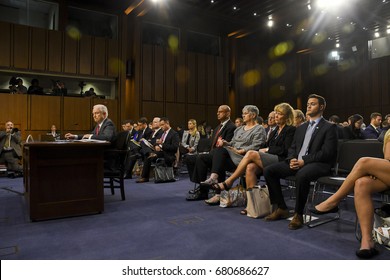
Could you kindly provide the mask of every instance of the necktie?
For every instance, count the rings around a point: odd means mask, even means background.
[[[308,148],[308,146],[310,142],[312,135],[314,131],[315,126],[315,122],[313,121],[311,121],[306,131],[305,138],[298,156],[298,160],[301,160],[303,156],[307,154]]]
[[[10,147],[11,134],[9,134],[6,138],[6,140],[4,146],[5,149],[9,149]]]
[[[221,131],[223,126],[221,125],[223,124],[220,124],[218,129],[215,134],[214,138],[212,142],[212,147],[214,147],[217,141],[219,135]]]
[[[167,132],[164,132],[161,138],[161,142],[164,143]]]
[[[99,125],[97,125],[96,130],[96,135],[100,134],[99,133],[99,129],[100,129]]]
[[[277,127],[272,128],[271,126],[269,129],[266,137],[266,141],[268,141],[271,133],[272,133],[272,131]]]

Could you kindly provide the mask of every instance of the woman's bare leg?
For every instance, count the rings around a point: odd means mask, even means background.
[[[336,193],[331,196],[326,200],[315,207],[318,211],[327,211],[333,208],[338,205],[341,200],[346,197],[349,193],[353,192],[355,183],[358,179],[369,175],[373,176],[377,178],[385,184],[390,186],[390,163],[388,160],[376,158],[364,157],[359,159],[353,168],[351,172]]]
[[[262,171],[258,165],[254,163],[249,163],[246,169],[246,188],[248,189],[252,188],[256,185],[257,181],[257,175],[261,173]]]
[[[358,218],[360,225],[362,236],[360,249],[369,249],[374,247],[374,243],[372,239],[373,221],[374,209],[372,200],[371,195],[385,190],[390,188],[387,185],[378,179],[374,179],[368,176],[359,179],[355,181],[354,196],[355,206]]]

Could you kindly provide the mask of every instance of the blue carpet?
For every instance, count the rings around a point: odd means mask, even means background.
[[[105,189],[105,211],[101,214],[34,222],[29,221],[24,198],[21,194],[23,190],[23,180],[19,178],[14,179],[0,178],[0,259],[8,260],[37,259],[46,260],[50,259],[99,260],[104,259],[123,260],[127,259],[164,260],[213,260],[217,259],[282,260],[331,260],[356,259],[354,252],[359,246],[354,234],[354,221],[353,202],[349,201],[342,203],[342,219],[312,229],[305,227],[296,231],[287,230],[288,221],[265,222],[261,219],[251,219],[239,214],[239,208],[224,209],[217,206],[208,206],[202,201],[186,202],[185,193],[194,186],[184,175],[178,182],[157,185],[152,182],[137,185],[134,180],[126,180],[126,201],[121,201],[119,192],[113,196]],[[390,259],[390,251],[380,248],[381,253],[376,259]],[[293,206],[294,201],[290,200],[288,205]]]

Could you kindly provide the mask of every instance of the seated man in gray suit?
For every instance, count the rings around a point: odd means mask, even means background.
[[[14,128],[14,124],[10,121],[5,122],[5,131],[0,131],[0,164],[6,164],[8,170],[11,171],[22,172],[22,166],[18,163],[22,156],[21,143],[21,138],[20,131],[16,128]]]
[[[101,104],[96,104],[93,108],[92,114],[93,118],[96,123],[94,130],[89,134],[82,135],[78,135],[67,133],[65,136],[66,139],[90,139],[103,140],[111,142],[114,140],[115,134],[116,132],[114,124],[108,117],[108,110],[106,106]]]

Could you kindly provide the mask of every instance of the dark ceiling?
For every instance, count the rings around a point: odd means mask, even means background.
[[[152,3],[152,0],[120,0],[116,1],[100,0],[80,0],[76,2],[100,7],[109,10],[114,10],[119,13],[123,12],[127,9],[127,13],[135,13],[142,16],[154,9],[172,9],[176,6],[187,9],[189,13],[199,14],[222,19],[231,23],[230,33],[234,33],[236,37],[243,37],[250,34],[263,33],[271,30],[279,34],[283,33],[287,36],[300,36],[304,34],[320,34],[330,40],[342,40],[354,33],[365,35],[365,39],[373,38],[375,30],[380,32],[382,37],[386,33],[390,19],[390,0],[324,0],[328,2],[338,2],[344,5],[333,11],[322,11],[317,8],[317,0],[213,0],[188,0],[160,0],[160,4]],[[266,26],[269,16],[273,17],[274,25],[271,29]],[[310,3],[311,10],[307,9]]]

